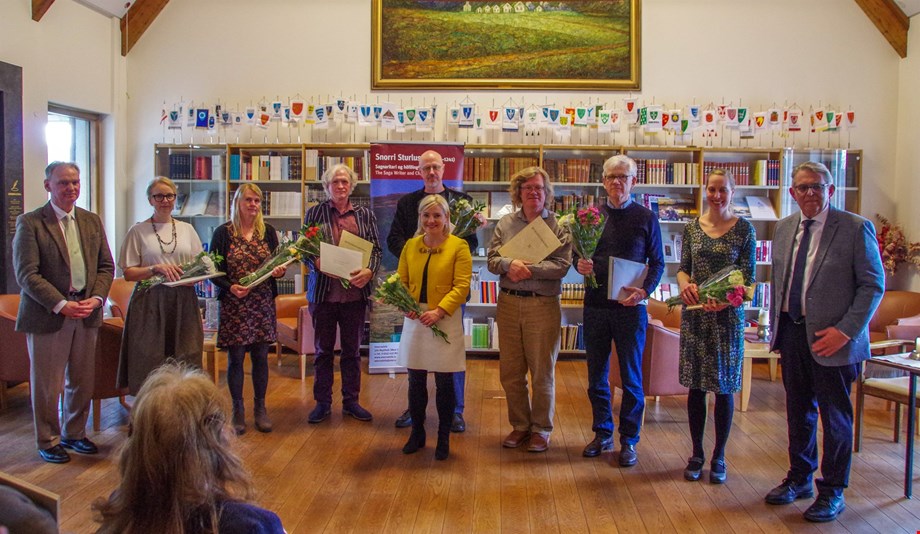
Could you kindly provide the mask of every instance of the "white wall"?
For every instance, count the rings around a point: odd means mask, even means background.
[[[100,14],[70,0],[56,1],[39,23],[31,20],[31,2],[27,0],[0,0],[0,60],[23,68],[23,122],[25,209],[31,210],[45,202],[48,194],[43,189],[44,168],[47,164],[47,147],[44,133],[49,102],[105,115],[101,149],[103,154],[102,183],[106,196],[102,208],[110,238],[117,232],[114,198],[111,192],[119,167],[115,157],[114,142],[117,132],[116,101],[124,92],[123,60],[120,55],[118,20]]]
[[[892,193],[894,197],[901,200],[890,213],[891,219],[903,225],[907,238],[914,241],[920,241],[920,210],[916,210],[916,202],[920,197],[920,131],[920,103],[917,98],[920,91],[920,25],[920,16],[911,17],[911,28],[908,38],[908,57],[900,62],[900,84],[898,104],[896,181]],[[920,291],[920,276],[916,271],[902,267],[895,280],[895,285],[899,288]]]
[[[862,213],[892,213],[895,200],[896,113],[898,109],[899,58],[854,1],[846,0],[694,0],[643,0],[642,10],[642,98],[660,103],[737,102],[739,98],[754,110],[785,102],[822,103],[836,109],[851,107],[859,112],[859,127],[851,133],[851,147],[864,149]],[[153,144],[164,139],[158,116],[164,100],[170,104],[181,99],[212,103],[218,98],[232,107],[268,99],[331,94],[419,102],[435,98],[443,107],[468,95],[483,106],[499,105],[510,97],[540,102],[606,101],[622,98],[622,94],[593,92],[559,93],[513,91],[497,92],[408,91],[391,93],[370,91],[370,1],[308,2],[289,0],[196,0],[192,2],[170,2],[128,57],[128,183],[136,191],[153,176]],[[129,221],[146,217],[150,207],[136,194]],[[807,136],[798,135],[798,146],[808,142]],[[199,133],[196,142],[207,141]]]

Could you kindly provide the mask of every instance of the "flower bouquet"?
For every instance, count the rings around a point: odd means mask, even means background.
[[[475,233],[483,224],[482,216],[477,216],[486,207],[485,204],[479,201],[473,201],[472,204],[467,199],[455,199],[449,203],[450,215],[450,221],[453,226],[452,234],[458,237],[463,238]]]
[[[736,266],[730,265],[720,270],[698,285],[699,302],[705,302],[711,299],[720,304],[728,304],[736,308],[742,306],[745,301],[752,301],[754,292],[754,286],[744,286],[744,275]],[[675,307],[684,304],[681,296],[674,296],[665,301],[669,311]],[[686,306],[687,310],[702,309],[702,304]]]
[[[885,272],[892,275],[896,273],[899,265],[906,262],[916,268],[920,268],[920,243],[908,241],[900,225],[894,224],[884,217],[876,214],[879,225],[876,236],[883,265]]]
[[[319,244],[322,240],[322,232],[318,226],[309,227],[304,224],[297,239],[285,241],[277,247],[271,256],[267,258],[257,270],[241,278],[239,284],[247,288],[253,287],[267,279],[275,268],[281,266],[286,266],[306,256],[319,256]]]
[[[604,228],[605,217],[597,207],[592,206],[580,209],[574,208],[560,213],[558,223],[568,231],[571,236],[576,253],[583,259],[589,259],[593,256]],[[592,288],[597,288],[598,284],[594,273],[585,276],[585,284]]]
[[[196,255],[193,259],[178,266],[183,271],[177,284],[194,279],[201,279],[201,277],[214,276],[222,274],[216,271],[216,264],[223,260],[222,256],[214,252],[208,252],[202,251]],[[168,282],[168,279],[162,275],[156,275],[141,281],[137,285],[140,290],[146,290],[162,283]]]
[[[409,294],[398,273],[394,273],[386,279],[380,281],[375,292],[375,301],[385,304],[393,306],[403,313],[415,312],[420,315],[422,311],[419,305],[411,295]],[[446,333],[436,325],[430,326],[434,335],[442,339],[449,344]]]

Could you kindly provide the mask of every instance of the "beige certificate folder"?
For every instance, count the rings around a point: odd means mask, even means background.
[[[531,263],[540,262],[561,246],[561,242],[542,217],[538,217],[501,247],[497,250],[502,257],[520,260]]]
[[[348,230],[343,230],[341,234],[340,241],[338,246],[349,250],[353,250],[362,253],[362,266],[366,268],[369,266],[370,259],[373,249],[373,243],[347,231]]]

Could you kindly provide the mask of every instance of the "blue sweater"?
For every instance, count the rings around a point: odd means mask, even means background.
[[[656,214],[635,202],[631,202],[623,209],[613,209],[606,205],[600,207],[607,218],[603,232],[592,259],[599,288],[586,287],[585,306],[608,308],[621,306],[618,302],[608,299],[608,264],[610,256],[648,264],[647,276],[641,287],[649,294],[657,287],[664,270],[664,264],[660,226]]]

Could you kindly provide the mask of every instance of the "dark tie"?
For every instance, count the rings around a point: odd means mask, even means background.
[[[802,295],[806,262],[811,236],[810,228],[814,221],[813,219],[806,219],[803,223],[803,231],[801,241],[797,249],[789,291],[788,314],[793,321],[798,322],[802,320]]]

